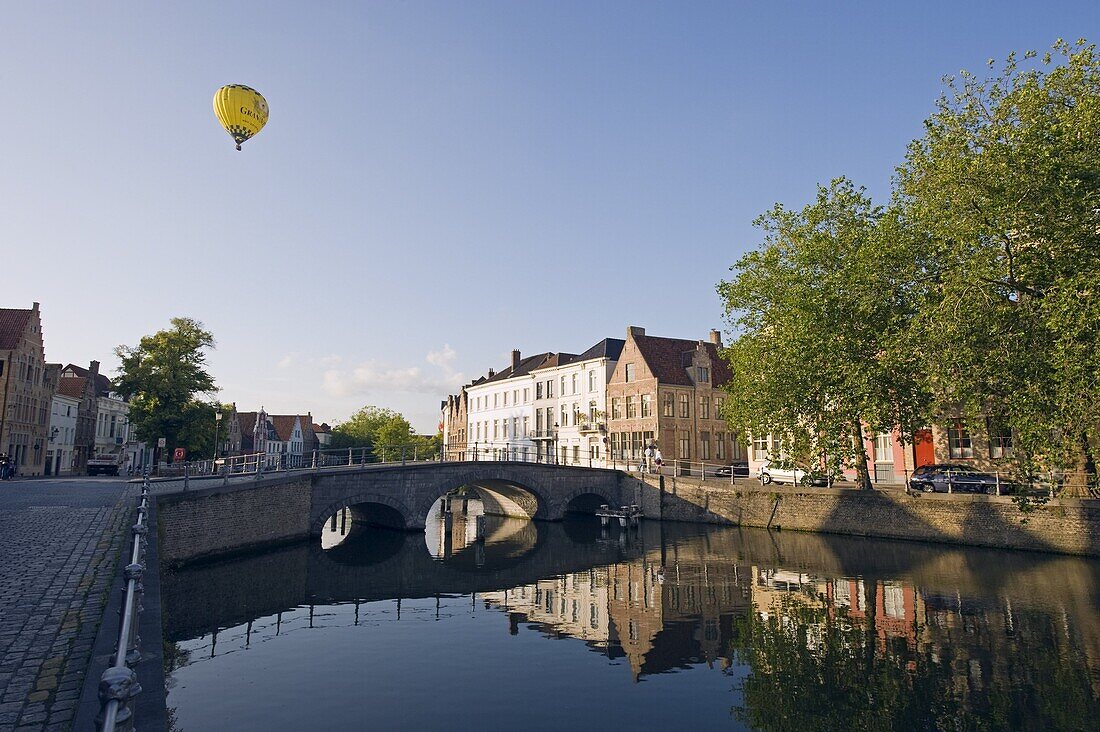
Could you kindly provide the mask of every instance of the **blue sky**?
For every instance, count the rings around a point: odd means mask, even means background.
[[[1017,50],[1048,47],[1057,37],[1100,39],[1100,11],[1095,2],[555,3],[7,3],[0,28],[0,246],[3,252],[0,307],[42,302],[48,360],[116,365],[111,351],[184,315],[202,320],[219,340],[210,362],[225,401],[339,421],[365,403],[396,407],[423,430],[434,430],[440,398],[464,380],[507,362],[510,349],[578,351],[633,324],[659,335],[699,338],[722,322],[714,286],[743,251],[760,241],[751,220],[775,201],[802,205],[820,182],[845,174],[885,199],[892,171],[939,95],[941,77]],[[272,112],[266,129],[239,154],[213,117],[210,98],[225,83],[245,83],[264,93]]]

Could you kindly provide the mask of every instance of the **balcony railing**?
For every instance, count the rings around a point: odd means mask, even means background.
[[[556,438],[557,429],[544,429],[540,430],[536,429],[528,433],[529,439],[536,440],[552,440]]]
[[[596,421],[589,421],[583,420],[578,422],[576,426],[581,433],[601,433],[606,432],[607,428],[605,423]]]

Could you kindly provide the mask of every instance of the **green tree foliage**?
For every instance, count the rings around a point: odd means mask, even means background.
[[[763,247],[744,256],[733,268],[736,277],[717,286],[728,318],[741,335],[723,354],[733,368],[726,417],[745,434],[774,436],[794,462],[806,465],[825,460],[831,471],[850,464],[858,469],[862,486],[870,488],[864,437],[897,429],[906,435],[922,423],[929,397],[906,350],[896,347],[917,310],[911,286],[919,265],[898,214],[875,206],[863,191],[842,178],[819,190],[816,201],[797,212],[778,205],[755,222],[766,233]]]
[[[206,368],[206,352],[215,346],[213,337],[200,322],[187,318],[172,318],[170,328],[142,338],[136,347],[118,346],[115,352],[122,362],[114,382],[115,390],[129,400],[129,418],[140,439],[150,443],[165,436],[169,453],[176,447],[183,447],[191,454],[212,455],[216,404],[206,400],[217,390],[213,379]]]
[[[1090,463],[1088,445],[1097,441],[1100,422],[1100,60],[1094,47],[1081,40],[1072,46],[1060,41],[1040,62],[1031,52],[1020,62],[1012,55],[996,75],[983,81],[968,72],[950,81],[922,137],[910,145],[905,163],[898,170],[897,201],[932,244],[924,305],[911,334],[911,344],[920,351],[942,412],[975,418],[988,414],[1003,418],[1016,429],[1017,453],[1044,468]]]
[[[347,421],[340,423],[333,428],[333,448],[361,447],[371,447],[376,459],[382,459],[382,449],[405,447],[410,460],[414,454],[418,456],[433,456],[438,454],[441,441],[441,435],[428,437],[417,435],[408,420],[402,414],[390,409],[369,405],[364,407],[350,417]],[[395,453],[391,453],[386,457],[393,457]]]

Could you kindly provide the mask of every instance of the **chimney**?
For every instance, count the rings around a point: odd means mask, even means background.
[[[38,311],[40,307],[40,303],[38,302],[33,302],[32,307],[32,311]]]
[[[713,328],[710,332],[710,342],[718,346],[718,347],[722,347],[722,339],[720,331]]]
[[[99,372],[100,362],[95,360],[90,361],[89,369],[90,375],[94,378]]]
[[[493,368],[489,368],[488,371],[488,377],[491,378],[495,375],[495,372]]]
[[[519,366],[521,359],[521,351],[515,348],[512,352],[512,367],[513,371],[517,370]]]
[[[627,331],[628,340],[639,336],[645,336],[645,330],[643,327],[633,326],[628,326]]]

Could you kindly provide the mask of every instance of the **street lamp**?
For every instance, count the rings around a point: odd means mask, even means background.
[[[215,428],[214,451],[214,460],[216,461],[218,454],[218,429],[222,418],[222,414],[219,409],[215,414]]]

